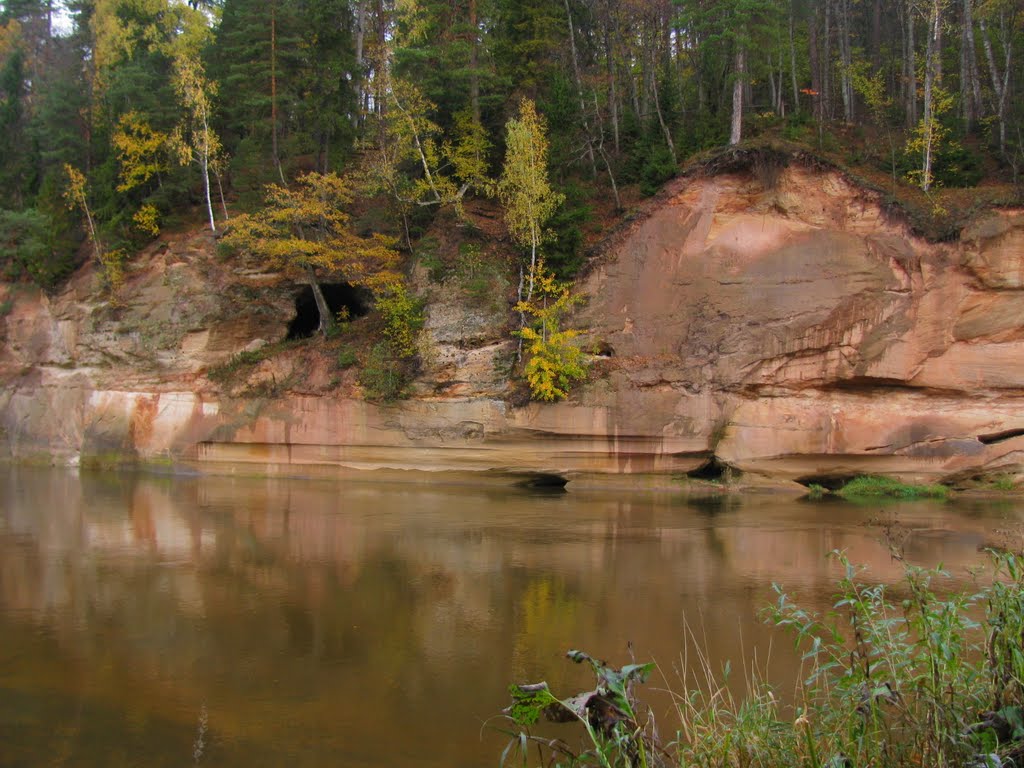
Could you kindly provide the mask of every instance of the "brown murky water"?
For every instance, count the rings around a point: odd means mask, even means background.
[[[943,565],[960,579],[985,545],[1019,541],[1024,509],[1011,502],[871,504],[814,503],[769,497],[696,501],[664,495],[593,495],[486,488],[116,475],[2,469],[0,487],[0,766],[37,766],[494,766],[505,742],[483,723],[505,705],[508,682],[545,680],[566,696],[587,677],[560,657],[571,646],[621,662],[631,641],[638,660],[656,659],[671,682],[681,665],[686,626],[700,635],[716,666],[729,659],[736,670],[755,653],[780,685],[795,674],[790,639],[762,625],[757,611],[770,602],[775,581],[813,605],[825,606],[837,568],[825,553],[843,547],[879,581],[899,575],[875,519],[900,520],[910,561]]]

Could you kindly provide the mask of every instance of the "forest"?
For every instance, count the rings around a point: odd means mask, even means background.
[[[406,302],[397,265],[442,209],[460,210],[469,199],[497,199],[511,240],[528,268],[519,270],[519,311],[525,320],[534,283],[569,303],[550,277],[571,278],[583,261],[585,234],[657,190],[700,153],[753,141],[782,142],[839,162],[894,198],[920,202],[941,218],[946,213],[941,192],[991,187],[990,201],[1016,201],[1022,153],[1020,51],[1024,35],[1022,0],[169,0],[8,0],[0,4],[0,258],[4,280],[57,288],[84,259],[95,258],[115,288],[134,254],[164,229],[206,225],[231,246],[312,277],[318,269],[340,269],[367,285],[389,285],[393,302]]]

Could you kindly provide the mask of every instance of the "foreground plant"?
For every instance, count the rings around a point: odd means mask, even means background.
[[[542,765],[592,765],[605,767],[662,765],[661,760],[652,754],[659,750],[656,737],[646,731],[654,724],[649,715],[640,720],[633,692],[634,685],[645,681],[654,667],[654,663],[630,664],[617,669],[578,650],[569,650],[567,657],[577,663],[589,663],[596,677],[596,687],[563,700],[556,697],[545,682],[509,687],[514,701],[505,713],[517,729],[506,731],[512,737],[502,756],[502,765],[514,751],[521,756],[524,766],[528,761],[531,746],[536,748]],[[553,722],[578,722],[587,734],[582,746],[575,747],[560,739],[548,739],[532,734],[530,729],[542,716]]]
[[[906,566],[903,581],[892,587],[863,583],[861,570],[839,553],[833,553],[843,568],[832,609],[823,615],[804,609],[777,586],[777,602],[765,612],[768,622],[793,632],[804,664],[792,704],[782,704],[770,685],[755,676],[747,680],[746,696],[734,696],[729,685],[729,664],[719,676],[698,648],[698,679],[682,678],[684,691],[674,693],[679,718],[674,741],[662,744],[649,711],[642,719],[631,688],[646,679],[653,665],[629,665],[619,670],[574,650],[569,658],[592,663],[598,682],[596,689],[561,700],[544,683],[512,687],[513,705],[506,712],[516,728],[501,761],[516,751],[526,766],[534,753],[544,766],[738,766],[833,768],[875,766],[882,768],[965,766],[1000,768],[1024,765],[1024,562],[1019,555],[993,552],[988,583],[972,594],[940,595],[935,586],[947,575],[941,570]],[[529,730],[541,714],[554,721],[577,721],[583,728],[581,746],[536,736]]]

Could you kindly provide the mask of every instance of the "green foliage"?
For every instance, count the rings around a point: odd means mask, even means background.
[[[524,99],[519,106],[518,116],[510,120],[506,127],[506,156],[501,177],[497,187],[497,194],[505,209],[505,220],[513,240],[521,246],[532,248],[531,270],[540,245],[550,239],[550,233],[545,228],[549,219],[563,200],[563,196],[552,189],[548,180],[548,143],[545,123],[532,101]]]
[[[207,377],[212,381],[223,384],[231,383],[240,379],[251,371],[253,367],[267,358],[272,350],[268,345],[255,350],[244,350],[236,354],[224,363],[210,367],[207,371]]]
[[[977,744],[971,736],[976,715],[990,705],[998,692],[985,683],[997,662],[980,653],[989,638],[1005,637],[997,622],[980,625],[974,618],[977,605],[1006,605],[1005,594],[1014,593],[1018,602],[1024,595],[1021,579],[1007,587],[998,576],[1015,557],[995,556],[993,584],[976,595],[956,594],[940,598],[933,585],[948,574],[906,565],[903,585],[892,591],[905,594],[905,599],[893,600],[884,586],[862,584],[859,571],[840,553],[835,553],[844,571],[832,613],[822,617],[798,606],[777,586],[778,601],[768,614],[770,621],[793,632],[807,668],[799,705],[804,754],[830,766],[841,755],[855,765],[903,766],[920,765],[964,765],[976,754]]]
[[[300,178],[294,187],[268,185],[266,208],[234,218],[230,230],[223,238],[224,244],[260,258],[269,266],[306,278],[315,288],[317,269],[341,272],[352,285],[383,286],[385,290],[400,279],[393,270],[399,258],[391,239],[377,234],[363,238],[351,229],[349,216],[344,209],[352,200],[348,183],[336,174],[310,173]],[[331,315],[321,314],[321,327],[325,334],[334,323]]]
[[[424,324],[423,302],[413,297],[403,282],[396,282],[386,286],[376,299],[376,307],[383,319],[383,333],[389,353],[400,360],[414,357],[418,350],[418,335]]]
[[[659,759],[651,719],[641,719],[639,707],[633,693],[634,686],[645,682],[655,667],[654,663],[630,664],[618,668],[578,650],[569,650],[566,655],[573,663],[590,665],[596,681],[595,688],[564,699],[557,698],[545,683],[509,686],[512,702],[506,713],[513,729],[506,732],[511,738],[500,760],[502,766],[514,751],[519,752],[525,764],[530,749],[537,749],[543,761],[548,750],[551,763],[560,758],[567,758],[570,765],[630,768],[652,764]],[[542,716],[553,722],[578,722],[583,728],[587,736],[578,752],[565,741],[544,739],[533,735],[529,730]]]
[[[949,129],[942,120],[942,116],[953,108],[954,102],[952,93],[934,84],[932,96],[932,114],[921,119],[909,137],[905,147],[907,154],[918,158],[917,166],[907,172],[906,178],[926,192],[936,183],[936,172],[940,166],[938,156],[948,142],[952,141]]]
[[[677,167],[667,146],[658,145],[653,147],[640,168],[639,177],[641,193],[646,196],[651,196],[657,193],[665,182],[673,177],[677,171]]]
[[[946,486],[936,485],[908,485],[891,478],[878,476],[860,476],[847,483],[836,493],[841,496],[848,499],[884,497],[907,499],[926,498],[937,498],[944,499],[948,497],[950,491]]]
[[[336,361],[338,369],[344,369],[355,365],[358,361],[358,356],[354,349],[348,346],[342,346],[338,351]]]
[[[829,490],[819,484],[812,484],[808,486],[808,491],[807,496],[811,499],[818,500],[823,498],[829,494]]]
[[[552,235],[551,241],[545,246],[545,263],[560,280],[571,280],[576,275],[583,263],[584,257],[582,252],[583,238],[582,226],[592,218],[591,208],[582,198],[581,189],[571,189],[565,200],[554,213],[547,223]]]
[[[434,237],[425,237],[418,242],[416,248],[416,254],[420,262],[427,271],[429,279],[436,283],[441,283],[451,274],[451,269],[439,253],[439,244]]]
[[[1011,474],[1004,474],[993,479],[992,484],[996,490],[1005,491],[1011,491],[1015,489],[1017,485],[1016,477]]]
[[[408,385],[411,379],[412,369],[409,360],[400,358],[393,353],[386,342],[380,342],[374,346],[359,376],[359,381],[363,388],[367,399],[388,402],[403,398],[408,395]]]
[[[54,237],[52,220],[37,209],[32,208],[21,211],[0,210],[0,263],[4,280],[14,281],[27,279],[43,287],[52,287],[70,272],[72,266],[70,249],[62,248]]]

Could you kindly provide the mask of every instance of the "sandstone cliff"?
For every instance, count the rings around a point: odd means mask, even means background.
[[[1024,211],[990,212],[951,243],[934,244],[914,237],[904,222],[886,215],[878,198],[838,174],[793,164],[772,175],[743,173],[677,179],[608,241],[577,286],[589,299],[577,318],[596,353],[591,378],[568,403],[511,405],[495,362],[504,348],[504,307],[468,310],[439,294],[431,296],[427,326],[431,350],[416,399],[388,405],[364,403],[352,381],[286,358],[256,374],[288,386],[222,391],[204,374],[239,351],[283,339],[293,312],[296,287],[216,259],[213,239],[201,234],[157,244],[140,257],[127,289],[128,305],[115,311],[97,301],[93,274],[84,269],[58,297],[4,287],[11,309],[1,322],[5,341],[0,356],[0,450],[11,458],[71,462],[121,459],[188,464],[211,469],[306,473],[347,469],[484,471],[577,479],[674,477],[715,466],[782,480],[825,481],[868,472],[950,483],[1024,472]]]

